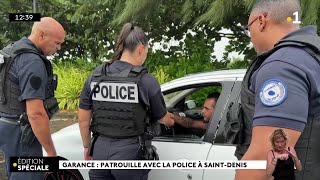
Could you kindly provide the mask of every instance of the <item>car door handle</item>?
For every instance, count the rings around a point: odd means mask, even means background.
[[[186,173],[188,173],[192,172],[191,171],[190,167],[189,169],[178,169],[178,171]],[[179,162],[180,161],[189,161],[189,159],[178,159],[177,161]],[[190,174],[188,174],[188,175],[189,175]],[[191,175],[191,177],[192,177],[192,176]]]

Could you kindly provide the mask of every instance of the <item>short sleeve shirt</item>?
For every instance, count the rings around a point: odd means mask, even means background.
[[[164,100],[161,91],[160,86],[156,79],[151,75],[151,74],[147,73],[142,76],[141,81],[139,88],[139,96],[143,103],[149,107],[151,112],[151,119],[154,121],[162,119],[166,114],[167,112]],[[91,91],[90,84],[92,80],[92,73],[87,79],[80,95],[80,101],[79,108],[87,110],[91,110],[92,106],[92,100],[90,96]],[[126,69],[131,68],[134,66],[124,61],[116,61],[107,67],[108,68],[108,72],[114,73],[118,73]]]
[[[19,86],[21,93],[21,100],[34,99],[40,99],[45,100],[46,89],[47,85],[48,77],[47,71],[44,63],[40,56],[36,54],[32,53],[24,53],[17,56],[9,69],[9,73],[8,77],[15,83],[19,84]],[[42,53],[28,38],[24,37],[19,40],[31,46],[40,53]]]
[[[314,112],[316,108],[319,108],[320,104],[320,64],[309,54],[305,50],[294,47],[284,47],[275,52],[266,59],[256,72],[254,72],[251,78],[251,83],[250,90],[255,93],[255,113],[253,119],[253,126],[272,126],[292,129],[302,131],[307,123],[310,113]],[[291,36],[295,34],[315,34],[316,31],[315,27],[309,26],[296,31],[286,36]],[[319,103],[311,105],[311,101]],[[274,96],[274,99],[267,99]]]

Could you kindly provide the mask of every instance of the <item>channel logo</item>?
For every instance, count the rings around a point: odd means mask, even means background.
[[[10,157],[10,171],[13,172],[54,172],[59,170],[59,158],[57,157]]]

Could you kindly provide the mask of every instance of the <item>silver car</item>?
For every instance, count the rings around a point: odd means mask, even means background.
[[[234,155],[235,149],[235,145],[225,143],[224,126],[229,105],[238,102],[240,93],[241,84],[246,70],[243,69],[239,70],[227,70],[208,72],[188,75],[161,85],[161,89],[164,96],[168,111],[177,113],[182,112],[187,116],[196,119],[202,119],[201,115],[202,103],[208,92],[217,91],[221,92],[219,99],[216,105],[214,114],[211,118],[208,129],[205,132],[197,129],[187,129],[175,123],[174,127],[168,129],[160,125],[157,127],[158,136],[153,139],[153,145],[156,146],[160,160],[208,160],[213,161],[224,160],[237,161]],[[182,180],[186,179],[203,180],[221,179],[228,180],[234,179],[235,170],[231,169],[216,170],[210,169],[190,169],[184,170],[174,169],[170,170],[160,169],[155,169],[150,171],[149,176],[149,180],[161,180],[166,179],[171,180]],[[52,136],[58,155],[66,158],[70,160],[83,160],[83,148],[78,124],[74,124],[55,133]],[[88,174],[88,170],[81,170],[84,179],[89,179]]]

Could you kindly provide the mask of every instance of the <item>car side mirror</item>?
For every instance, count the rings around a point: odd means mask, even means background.
[[[194,109],[196,106],[196,101],[194,100],[189,100],[185,102],[185,106],[186,106],[188,110]]]

